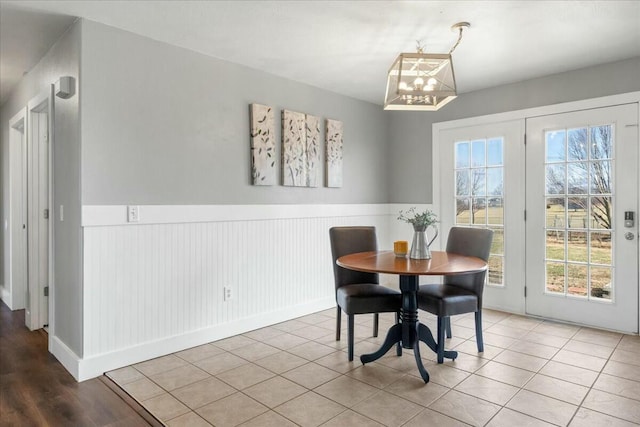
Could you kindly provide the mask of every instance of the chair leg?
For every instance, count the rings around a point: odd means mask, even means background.
[[[396,345],[396,352],[397,356],[401,356],[402,354],[402,348],[401,343],[399,340],[398,343]],[[395,323],[398,324],[400,323],[400,314],[401,313],[397,312],[395,314]]]
[[[482,319],[481,310],[478,310],[475,314],[475,323],[476,337],[478,352],[482,353],[483,351],[484,353],[484,348],[482,330]]]
[[[451,328],[451,321],[450,316],[448,316],[445,318],[446,330],[446,337],[449,339],[451,339],[452,335]]]
[[[436,346],[437,344],[437,363],[442,364],[444,360],[444,352],[445,330],[445,326],[446,318],[444,317],[438,316],[437,321],[437,337],[438,335]]]
[[[348,359],[350,362],[353,361],[354,357],[354,315],[352,315],[354,314],[348,315]]]
[[[373,337],[377,337],[378,336],[379,322],[379,315],[378,313],[374,313],[373,332]]]
[[[342,311],[340,306],[337,306],[337,310],[336,321],[337,319],[336,326],[336,341],[340,341],[341,337],[341,313]]]

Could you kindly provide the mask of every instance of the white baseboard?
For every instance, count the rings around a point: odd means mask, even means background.
[[[75,366],[67,366],[56,352],[52,352],[74,376],[79,381],[87,380],[101,375],[105,372],[186,349],[243,333],[320,311],[335,307],[335,299],[331,297],[314,301],[301,305],[269,313],[265,313],[231,322],[151,342],[84,359],[75,359]],[[72,363],[68,358],[69,354],[60,354],[68,363]],[[73,354],[64,344],[60,343],[65,348],[67,352]],[[63,349],[55,349],[59,351]]]
[[[488,309],[502,312],[512,314],[525,316],[527,315],[525,311],[524,310],[520,310],[511,306],[494,305],[490,305],[483,303],[483,309]]]
[[[10,310],[13,310],[12,306],[12,302],[11,293],[3,286],[5,285],[0,285],[0,299],[7,305]]]
[[[79,375],[79,364],[81,359],[57,337],[53,336],[49,341],[49,350],[76,380],[80,382]]]

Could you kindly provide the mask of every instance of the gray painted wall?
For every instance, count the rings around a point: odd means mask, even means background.
[[[54,101],[55,121],[53,154],[55,166],[54,173],[54,198],[57,202],[55,207],[51,207],[51,222],[54,226],[56,255],[54,268],[55,280],[55,335],[77,354],[82,355],[82,304],[80,198],[80,169],[79,94],[65,101],[56,97]],[[62,76],[72,76],[78,81],[79,77],[80,51],[80,23],[75,23],[53,46],[34,68],[24,77],[0,110],[0,122],[3,154],[2,181],[3,207],[7,207],[8,187],[8,160],[5,154],[8,146],[9,127],[7,122],[35,96],[40,93]],[[59,204],[64,204],[64,222],[59,221]],[[3,212],[3,223],[7,213]]]
[[[463,94],[451,103],[438,112],[388,112],[386,117],[390,118],[389,127],[389,184],[390,203],[432,203],[431,172],[432,156],[432,124],[445,121],[497,113],[630,92],[640,90],[640,57],[626,60],[587,68]]]
[[[387,120],[380,106],[350,98],[176,47],[90,21],[83,21],[82,84],[82,201],[86,205],[135,204],[275,204],[334,203],[386,203],[388,198],[387,143]],[[320,188],[258,187],[250,185],[249,103],[272,105],[276,112],[276,130],[278,157],[280,152],[280,109],[287,109],[344,121],[344,187],[339,189]]]

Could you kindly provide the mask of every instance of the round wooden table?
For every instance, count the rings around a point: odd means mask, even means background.
[[[424,367],[420,356],[419,345],[420,341],[424,342],[432,351],[436,352],[436,343],[429,328],[418,321],[417,292],[419,288],[419,275],[455,275],[477,273],[487,270],[487,263],[479,258],[438,251],[431,251],[432,258],[425,260],[398,257],[391,251],[376,251],[350,254],[339,258],[336,262],[341,267],[358,271],[377,273],[396,274],[400,276],[400,290],[402,294],[402,305],[401,322],[391,327],[380,349],[374,353],[361,355],[361,362],[365,364],[376,360],[383,356],[392,347],[399,341],[403,348],[413,349],[418,369],[425,383],[429,382],[429,375]],[[444,356],[455,360],[458,354],[454,351],[445,351]]]

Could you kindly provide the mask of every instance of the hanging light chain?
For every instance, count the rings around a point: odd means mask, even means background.
[[[467,22],[460,22],[456,24],[455,24],[451,27],[453,31],[453,29],[458,29],[459,32],[457,41],[456,42],[452,47],[449,52],[450,56],[456,48],[457,48],[460,43],[462,39],[463,33],[464,28],[469,28],[470,24]]]

